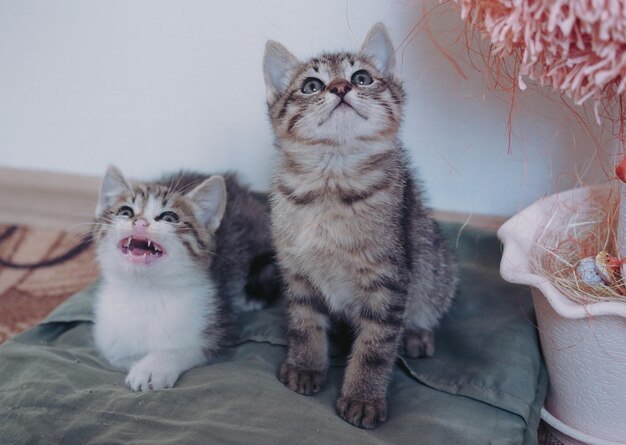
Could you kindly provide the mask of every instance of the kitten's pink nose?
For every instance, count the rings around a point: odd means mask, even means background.
[[[149,223],[148,223],[146,219],[142,218],[139,218],[133,221],[133,225],[139,227],[139,228],[143,228],[147,227]]]
[[[342,98],[352,89],[350,82],[344,79],[335,79],[327,87],[330,92]]]

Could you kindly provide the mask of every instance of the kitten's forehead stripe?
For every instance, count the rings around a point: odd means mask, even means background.
[[[310,59],[299,66],[293,75],[292,80],[292,84],[299,83],[304,80],[302,76],[307,76],[307,73],[313,72],[323,74],[333,78],[337,76],[345,77],[349,79],[353,73],[358,69],[364,69],[370,72],[377,80],[388,83],[380,74],[370,60],[360,54],[344,53],[329,53]],[[389,87],[396,89],[402,88],[397,84]],[[294,88],[290,88],[290,93],[294,93]],[[326,79],[327,81],[334,79]],[[399,95],[393,94],[397,97]]]

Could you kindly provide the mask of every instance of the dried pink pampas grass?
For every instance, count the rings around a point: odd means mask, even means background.
[[[498,56],[513,54],[519,59],[518,83],[521,89],[526,89],[523,76],[538,81],[571,96],[579,105],[589,99],[606,102],[614,100],[615,96],[623,94],[626,88],[626,2],[622,0],[454,0],[460,4],[462,17],[471,28],[487,35],[492,43],[492,54]]]

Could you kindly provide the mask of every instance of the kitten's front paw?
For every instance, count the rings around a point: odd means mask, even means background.
[[[374,428],[387,419],[387,404],[385,399],[376,399],[367,401],[355,399],[350,397],[342,396],[337,400],[336,407],[337,414],[344,420],[349,423],[360,428],[370,429]]]
[[[278,380],[290,389],[304,395],[310,395],[319,392],[326,380],[326,372],[322,371],[312,370],[300,368],[285,361],[280,367],[277,374]]]
[[[430,331],[425,329],[421,329],[417,331],[406,330],[404,334],[404,347],[405,353],[408,357],[412,358],[425,357],[433,356],[435,349],[434,334]]]
[[[127,376],[125,382],[134,391],[143,391],[164,389],[173,387],[180,374],[178,370],[171,366],[167,365],[156,365],[149,360],[144,359],[133,366]]]

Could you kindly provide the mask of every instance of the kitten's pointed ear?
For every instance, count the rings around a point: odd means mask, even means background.
[[[190,191],[186,196],[196,205],[196,214],[202,224],[211,232],[215,232],[219,227],[226,208],[226,199],[227,193],[223,176],[212,176]]]
[[[395,68],[395,53],[391,39],[385,26],[379,22],[372,27],[368,33],[360,49],[359,53],[371,59],[379,71],[387,77],[393,76]]]
[[[104,211],[112,206],[121,194],[128,191],[132,188],[129,182],[124,177],[120,170],[116,167],[111,165],[107,169],[101,185],[98,202],[96,209],[96,217],[101,216]]]
[[[266,87],[267,101],[271,103],[282,93],[289,83],[289,77],[293,70],[299,63],[298,59],[283,45],[275,41],[270,40],[266,43],[263,64],[263,68]]]

